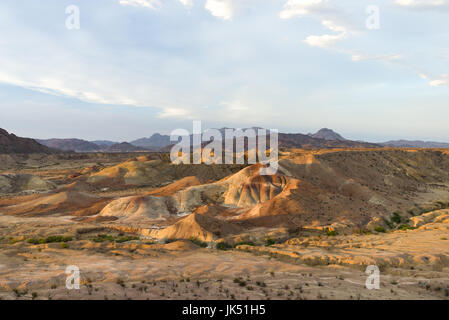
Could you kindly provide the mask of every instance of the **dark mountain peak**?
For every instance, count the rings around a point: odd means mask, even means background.
[[[331,129],[327,128],[322,128],[314,134],[309,134],[311,137],[320,139],[329,140],[345,141],[346,139],[342,137],[342,136]]]
[[[162,135],[159,133],[155,133],[149,138],[157,138],[166,136],[167,135]]]
[[[9,133],[4,129],[0,128],[0,135],[9,135]]]
[[[143,138],[132,141],[131,144],[138,147],[149,148],[160,148],[165,147],[172,144],[170,140],[170,136],[168,135],[162,135],[158,133],[154,133],[150,138]]]
[[[35,153],[55,153],[56,151],[38,143],[38,142],[34,140],[29,138],[25,138],[17,137],[16,135],[8,133],[6,130],[0,128],[0,154],[20,153],[24,154]]]

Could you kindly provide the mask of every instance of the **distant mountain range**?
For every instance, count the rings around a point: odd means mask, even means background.
[[[148,151],[148,149],[136,146],[126,142],[121,143],[109,141],[102,140],[98,141],[89,141],[78,139],[48,139],[46,140],[36,140],[41,144],[48,147],[63,151],[69,151],[81,153],[96,152],[129,152]]]
[[[95,141],[90,141],[90,142],[95,144],[101,147],[109,147],[116,144],[119,144],[119,142],[110,141],[106,140],[97,140]]]
[[[46,140],[38,139],[36,141],[41,144],[48,147],[64,151],[85,152],[95,152],[101,149],[98,145],[85,140],[77,139],[50,139]]]
[[[334,148],[339,147],[343,148],[348,147],[348,148],[355,147],[364,147],[371,148],[380,147],[380,145],[369,143],[352,141],[344,139],[342,136],[330,129],[323,128],[314,134],[305,135],[303,134],[293,134],[279,133],[279,146],[289,148]],[[167,147],[174,144],[170,140],[170,135],[165,135],[155,134],[149,138],[144,138],[129,142],[134,145],[142,147],[167,151]],[[222,128],[217,130],[219,130],[223,138],[225,138],[225,130],[230,128]],[[254,129],[257,135],[257,129],[263,129],[258,127],[251,128],[244,128],[241,130]]]
[[[70,152],[86,153],[91,152],[142,152],[147,151],[164,152],[168,152],[173,144],[170,140],[170,136],[157,133],[148,138],[143,138],[128,142],[124,142],[120,143],[106,140],[88,141],[79,139],[43,139],[35,140],[28,138],[20,138],[0,128],[0,153],[41,153]],[[328,128],[324,128],[313,134],[285,133],[279,133],[279,147],[282,148],[352,148],[377,148],[381,147],[410,148],[449,148],[449,143],[418,141],[398,140],[375,144],[361,141],[354,141],[346,139],[336,132]],[[226,128],[219,129],[223,136]]]
[[[449,143],[440,142],[424,141],[419,141],[397,140],[393,140],[395,141],[390,141],[382,143],[380,143],[381,145],[386,146],[400,148],[449,148]]]

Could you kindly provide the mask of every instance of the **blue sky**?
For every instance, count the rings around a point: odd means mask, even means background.
[[[148,136],[155,132],[169,133],[176,128],[191,129],[191,120],[202,120],[204,127],[234,126],[238,127],[261,126],[287,132],[311,132],[323,127],[331,127],[348,138],[381,141],[399,138],[449,141],[449,0],[347,0],[67,0],[1,0],[0,8],[0,127],[19,135],[40,138],[60,138],[107,139],[121,141]],[[66,29],[66,8],[76,4],[80,13],[80,30]],[[376,5],[379,10],[379,28],[369,29],[366,22],[372,12],[367,13],[367,5]]]

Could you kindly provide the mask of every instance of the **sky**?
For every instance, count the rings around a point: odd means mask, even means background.
[[[156,132],[168,134],[174,129],[182,128],[192,131],[192,120],[201,120],[204,127],[245,127],[258,126],[286,132],[312,133],[323,127],[331,128],[350,139],[378,142],[394,139],[417,139],[449,142],[449,0],[129,0],[1,0],[0,5],[0,127],[21,136],[37,138],[78,138],[92,140],[128,141],[149,136]]]

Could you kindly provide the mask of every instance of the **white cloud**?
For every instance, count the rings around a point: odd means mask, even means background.
[[[153,9],[157,9],[161,4],[159,0],[119,0],[119,4],[125,6],[145,7],[148,8]],[[188,0],[183,0],[186,1],[190,1]]]
[[[344,11],[341,6],[337,7],[335,3],[330,0],[286,0],[283,9],[280,13],[280,18],[285,19],[290,19],[296,17],[300,18],[310,16],[319,19],[324,27],[333,32],[333,34],[324,34],[320,35],[312,34],[306,37],[303,42],[310,46],[315,47],[330,49],[341,54],[345,54],[350,56],[352,61],[377,61],[389,63],[404,68],[412,70],[416,73],[416,68],[412,67],[409,62],[404,62],[404,54],[381,54],[371,53],[363,54],[358,51],[356,46],[352,41],[352,48],[347,48],[337,47],[336,44],[341,41],[356,36],[367,36],[367,29],[360,26],[356,27],[348,22],[350,17],[349,11]],[[405,8],[416,9],[430,9],[441,10],[449,8],[449,0],[395,0],[396,4]],[[420,76],[427,80],[431,86],[443,86],[449,84],[449,80],[447,75],[443,75],[438,78],[432,78],[422,74]]]
[[[447,74],[443,74],[438,78],[433,78],[427,74],[421,73],[418,75],[423,79],[427,80],[430,83],[428,84],[435,87],[439,86],[443,86],[445,85],[449,86],[449,75]]]
[[[284,9],[281,11],[280,16],[283,19],[289,19],[298,16],[302,16],[324,9],[328,6],[328,0],[288,0],[284,6]]]
[[[436,86],[449,85],[449,76],[447,74],[443,74],[440,79],[436,79],[429,82],[430,85],[432,86]]]
[[[348,34],[347,27],[339,24],[335,21],[328,19],[322,21],[323,26],[327,28],[332,31],[336,32],[339,34],[331,35],[327,34],[323,35],[312,35],[307,37],[304,41],[311,46],[319,47],[324,48],[328,48],[332,46],[337,42],[346,38]]]
[[[340,25],[335,21],[329,20],[323,20],[322,22],[323,26],[324,26],[331,30],[331,31],[338,32],[346,33],[348,31],[346,26]]]
[[[193,118],[186,109],[181,108],[165,107],[167,108],[163,108],[161,112],[158,115],[159,118],[184,118],[191,119]]]
[[[303,17],[309,15],[314,16],[321,20],[322,25],[326,28],[338,34],[311,35],[309,36],[303,41],[311,46],[325,48],[331,47],[337,42],[346,38],[352,31],[342,14],[331,5],[330,1],[326,0],[287,0],[280,14],[280,19],[290,19],[296,17]]]
[[[207,0],[205,5],[205,9],[209,10],[213,16],[226,20],[231,20],[234,12],[234,8],[233,4],[231,0]]]
[[[304,41],[306,43],[311,46],[324,48],[328,48],[335,44],[337,42],[345,38],[347,34],[343,33],[339,33],[341,34],[333,35],[322,35],[318,36],[312,35],[307,37]]]

